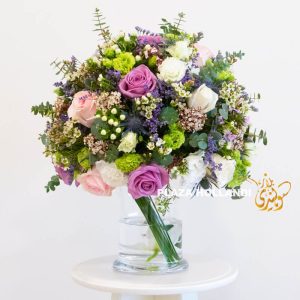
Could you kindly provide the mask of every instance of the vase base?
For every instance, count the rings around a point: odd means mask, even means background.
[[[152,274],[164,274],[181,272],[187,269],[188,269],[188,262],[184,259],[180,260],[179,262],[173,263],[155,264],[147,263],[143,264],[130,261],[130,263],[125,262],[121,259],[118,259],[114,261],[113,265],[113,269],[116,271],[124,273],[128,273],[145,275]]]

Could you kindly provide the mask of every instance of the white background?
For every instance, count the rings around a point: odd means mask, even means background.
[[[62,0],[40,1],[36,0],[16,1],[1,1],[0,14],[1,53],[0,66],[0,96],[1,100],[0,123],[0,186],[0,299],[10,300],[25,299],[35,300],[72,299],[108,299],[108,295],[77,286],[70,278],[71,267],[82,260],[117,252],[119,200],[117,196],[110,198],[98,198],[85,193],[79,188],[61,186],[55,193],[45,194],[43,187],[53,173],[50,162],[42,157],[42,147],[36,136],[44,129],[44,120],[29,113],[31,105],[54,99],[52,83],[57,80],[49,63],[56,58],[67,58],[74,54],[80,59],[86,59],[96,49],[97,37],[93,31],[92,14],[96,6],[102,8],[113,30],[134,30],[135,25],[156,30],[161,17],[172,18],[181,10],[187,13],[186,29],[190,31],[202,31],[206,34],[203,42],[213,50],[243,50],[248,55],[234,68],[240,80],[247,86],[249,92],[261,92],[263,99],[260,105],[260,112],[254,119],[256,127],[267,129],[270,145],[259,147],[253,163],[252,172],[254,178],[260,178],[265,170],[277,181],[290,180],[294,186],[281,212],[262,212],[257,209],[252,196],[239,201],[223,199],[186,200],[181,211],[184,223],[184,247],[187,252],[223,257],[237,263],[240,268],[240,276],[234,284],[202,295],[204,299],[242,300],[263,299],[279,300],[284,299],[295,300],[300,298],[300,232],[299,150],[299,76],[300,72],[299,9],[297,1],[228,0],[224,1],[164,1],[160,0],[140,1],[68,1]]]

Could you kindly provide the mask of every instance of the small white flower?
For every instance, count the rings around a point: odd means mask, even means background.
[[[114,121],[113,119],[109,119],[108,122],[109,125],[113,125]]]
[[[128,153],[134,151],[137,144],[138,143],[137,138],[137,134],[133,132],[129,131],[131,132],[126,133],[122,139],[121,138],[121,142],[118,147],[118,150],[121,151]]]
[[[135,58],[135,59],[137,62],[141,60],[142,59],[140,55],[136,55]]]
[[[216,170],[215,173],[217,181],[217,184],[219,188],[223,187],[231,181],[233,177],[235,169],[236,163],[236,161],[231,159],[227,159],[215,153],[212,157],[213,161],[217,164],[221,164],[221,170]]]
[[[127,176],[122,172],[118,169],[116,167],[114,163],[109,163],[102,160],[97,162],[96,163],[96,167],[102,178],[105,183],[112,187],[116,187],[124,185],[128,184],[127,183]]]
[[[111,140],[115,140],[116,139],[116,135],[115,134],[111,134],[110,137]]]
[[[156,142],[156,146],[159,147],[165,143],[163,139],[159,138],[158,138]]]
[[[123,114],[120,115],[120,120],[123,120],[121,121],[125,120],[126,116]]]
[[[218,100],[218,95],[204,84],[203,84],[194,92],[188,100],[188,107],[191,108],[200,108],[202,109],[204,113],[208,112],[215,108],[215,106]]]
[[[147,148],[150,150],[152,150],[156,147],[155,146],[154,142],[150,142],[147,144]]]
[[[187,68],[187,67],[186,63],[174,57],[167,57],[161,64],[158,68],[159,71],[158,78],[164,81],[169,82],[176,82],[181,80],[185,75]]]
[[[151,45],[147,44],[148,45],[145,45],[144,49],[148,51],[149,50],[151,49]]]
[[[111,113],[114,114],[118,113],[117,112],[117,110],[118,109],[115,108],[111,109]]]
[[[102,135],[106,135],[106,133],[107,133],[105,129],[102,129],[100,133]]]
[[[193,51],[194,50],[190,47],[189,46],[189,42],[185,40],[186,41],[178,41],[173,45],[167,48],[167,52],[169,53],[174,57],[184,61],[188,60],[191,55]]]
[[[102,116],[101,119],[103,121],[107,121],[107,116]]]

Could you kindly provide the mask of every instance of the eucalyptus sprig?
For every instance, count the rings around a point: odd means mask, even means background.
[[[36,115],[40,114],[42,117],[47,116],[51,116],[53,112],[53,105],[51,104],[47,101],[47,102],[39,104],[39,105],[32,106],[31,111],[35,115]]]
[[[95,27],[94,31],[98,32],[98,35],[103,38],[103,39],[105,42],[109,42],[111,39],[111,35],[109,27],[106,23],[105,18],[99,8],[96,8],[95,10],[94,17]]]
[[[52,176],[50,180],[45,187],[47,194],[50,191],[55,191],[56,187],[60,185],[60,179],[58,175],[53,175],[55,176]]]

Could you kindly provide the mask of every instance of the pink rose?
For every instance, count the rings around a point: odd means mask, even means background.
[[[92,93],[88,91],[80,91],[75,94],[71,105],[68,110],[68,116],[73,119],[76,120],[83,125],[90,128],[91,127],[94,120],[93,117],[95,116],[96,110],[96,94]]]
[[[120,82],[119,85],[120,92],[124,95],[131,98],[140,97],[154,90],[156,86],[157,82],[157,80],[156,76],[152,73],[148,67],[144,65],[140,65],[127,74]]]
[[[201,67],[205,65],[206,61],[210,58],[214,57],[214,55],[212,51],[210,49],[203,45],[197,43],[197,44],[194,45],[198,51],[198,58],[196,63],[198,67]]]
[[[100,174],[97,170],[95,166],[92,170],[90,170],[86,173],[80,174],[77,178],[77,180],[85,190],[89,192],[98,196],[111,196],[112,192],[112,187],[106,184],[103,180]]]
[[[134,171],[129,174],[128,183],[128,191],[132,196],[135,199],[145,196],[158,195],[158,190],[163,188],[169,181],[169,176],[167,170],[160,166],[156,164],[152,164],[150,165],[143,165]]]

